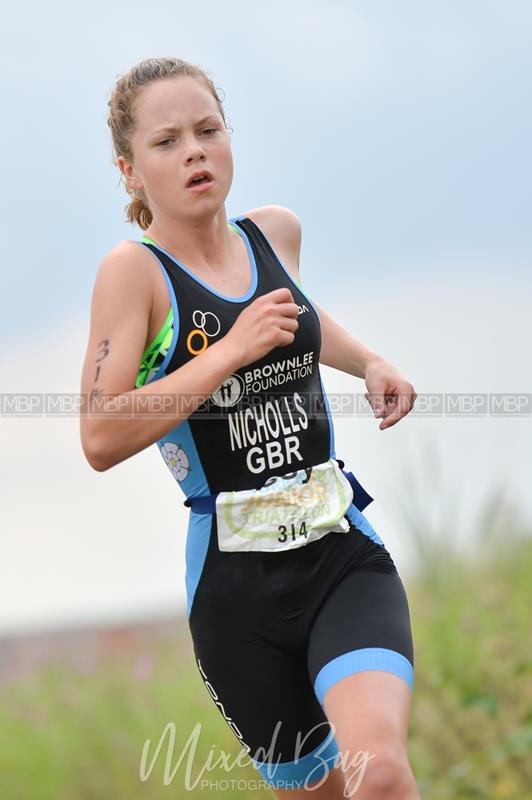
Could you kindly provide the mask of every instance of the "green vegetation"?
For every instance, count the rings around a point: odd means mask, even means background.
[[[188,629],[184,625],[179,634],[161,633],[133,644],[117,632],[100,652],[81,646],[73,656],[59,654],[22,678],[12,678],[0,685],[0,797],[9,800],[81,800],[186,798],[273,798],[272,792],[252,786],[261,778],[252,766],[235,766],[228,772],[221,766],[203,774],[204,781],[240,781],[240,789],[194,786],[203,765],[227,752],[233,762],[241,751],[237,741],[213,703],[194,664]],[[525,800],[532,797],[532,696],[530,630],[530,586],[532,582],[532,539],[514,509],[506,508],[503,516],[494,512],[502,506],[500,496],[479,518],[475,554],[465,559],[458,556],[459,547],[448,546],[420,547],[420,574],[407,584],[415,641],[415,679],[409,740],[411,764],[424,800]],[[175,747],[170,769],[175,769],[179,757],[198,722],[198,740],[187,782],[185,757],[168,786],[164,783],[165,745],[148,780],[139,780],[140,755],[146,738],[152,741],[151,755],[168,722],[175,723]],[[414,538],[422,533],[409,521]]]
[[[508,529],[501,540],[499,553],[491,547],[491,559],[475,567],[447,554],[437,572],[435,568],[407,588],[411,608],[415,650],[415,680],[409,737],[411,762],[422,796],[433,800],[472,800],[478,798],[489,800],[525,800],[532,797],[532,670],[530,626],[530,588],[532,581],[532,539],[521,539]]]

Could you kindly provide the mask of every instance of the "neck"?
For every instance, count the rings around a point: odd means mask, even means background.
[[[198,267],[207,266],[212,270],[220,270],[222,266],[234,260],[233,256],[236,243],[240,238],[236,232],[228,225],[225,210],[220,208],[219,214],[207,221],[187,221],[180,224],[174,220],[154,220],[144,234],[185,264],[193,264]]]

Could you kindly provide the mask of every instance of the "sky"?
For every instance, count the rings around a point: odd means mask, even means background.
[[[295,210],[303,228],[300,275],[305,289],[356,338],[386,356],[421,393],[532,393],[530,300],[532,296],[531,177],[532,4],[524,0],[449,2],[341,2],[203,3],[159,2],[119,2],[14,4],[3,10],[1,166],[4,190],[1,197],[5,233],[0,300],[2,392],[78,392],[87,341],[92,285],[101,258],[120,240],[141,238],[141,230],[124,222],[127,197],[113,163],[106,104],[116,79],[144,57],[172,55],[192,61],[208,72],[221,90],[231,133],[236,174],[226,204],[227,217],[264,205],[279,204]],[[186,508],[155,445],[105,473],[95,473],[83,458],[76,417],[6,417],[0,416],[0,474],[4,491],[0,541],[0,634],[55,626],[131,619],[183,610]],[[386,432],[369,416],[336,419],[337,451],[376,500],[365,511],[405,577],[411,573],[414,557],[399,518],[398,502],[419,502],[424,509],[428,536],[457,535],[472,548],[474,525],[481,503],[501,484],[515,510],[532,520],[531,415],[409,415]],[[364,382],[324,366],[320,367],[327,392],[365,392]]]

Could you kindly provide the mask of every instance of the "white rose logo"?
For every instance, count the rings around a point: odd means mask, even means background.
[[[184,480],[189,475],[189,460],[184,450],[178,445],[172,442],[165,442],[160,448],[161,453],[174,478],[178,481]]]

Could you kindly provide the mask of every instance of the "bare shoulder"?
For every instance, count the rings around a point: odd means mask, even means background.
[[[272,233],[276,240],[291,242],[297,244],[301,239],[301,224],[299,219],[295,212],[289,208],[278,205],[268,205],[244,212],[244,216],[251,218],[264,232],[269,239]]]
[[[299,264],[302,234],[300,221],[296,213],[289,208],[277,205],[269,205],[243,212],[243,216],[249,217],[262,231],[283,263],[295,279],[299,282]]]
[[[151,252],[133,241],[123,240],[112,247],[104,256],[99,266],[94,286],[104,285],[107,291],[113,291],[120,292],[127,299],[133,296],[142,297],[151,313],[155,289],[159,278],[157,265]]]
[[[149,280],[149,269],[139,269],[139,265],[150,265],[153,259],[150,253],[134,241],[122,240],[112,247],[105,255],[100,264],[99,270],[108,273],[114,272],[117,276],[117,280],[121,276],[128,278],[136,283]]]

